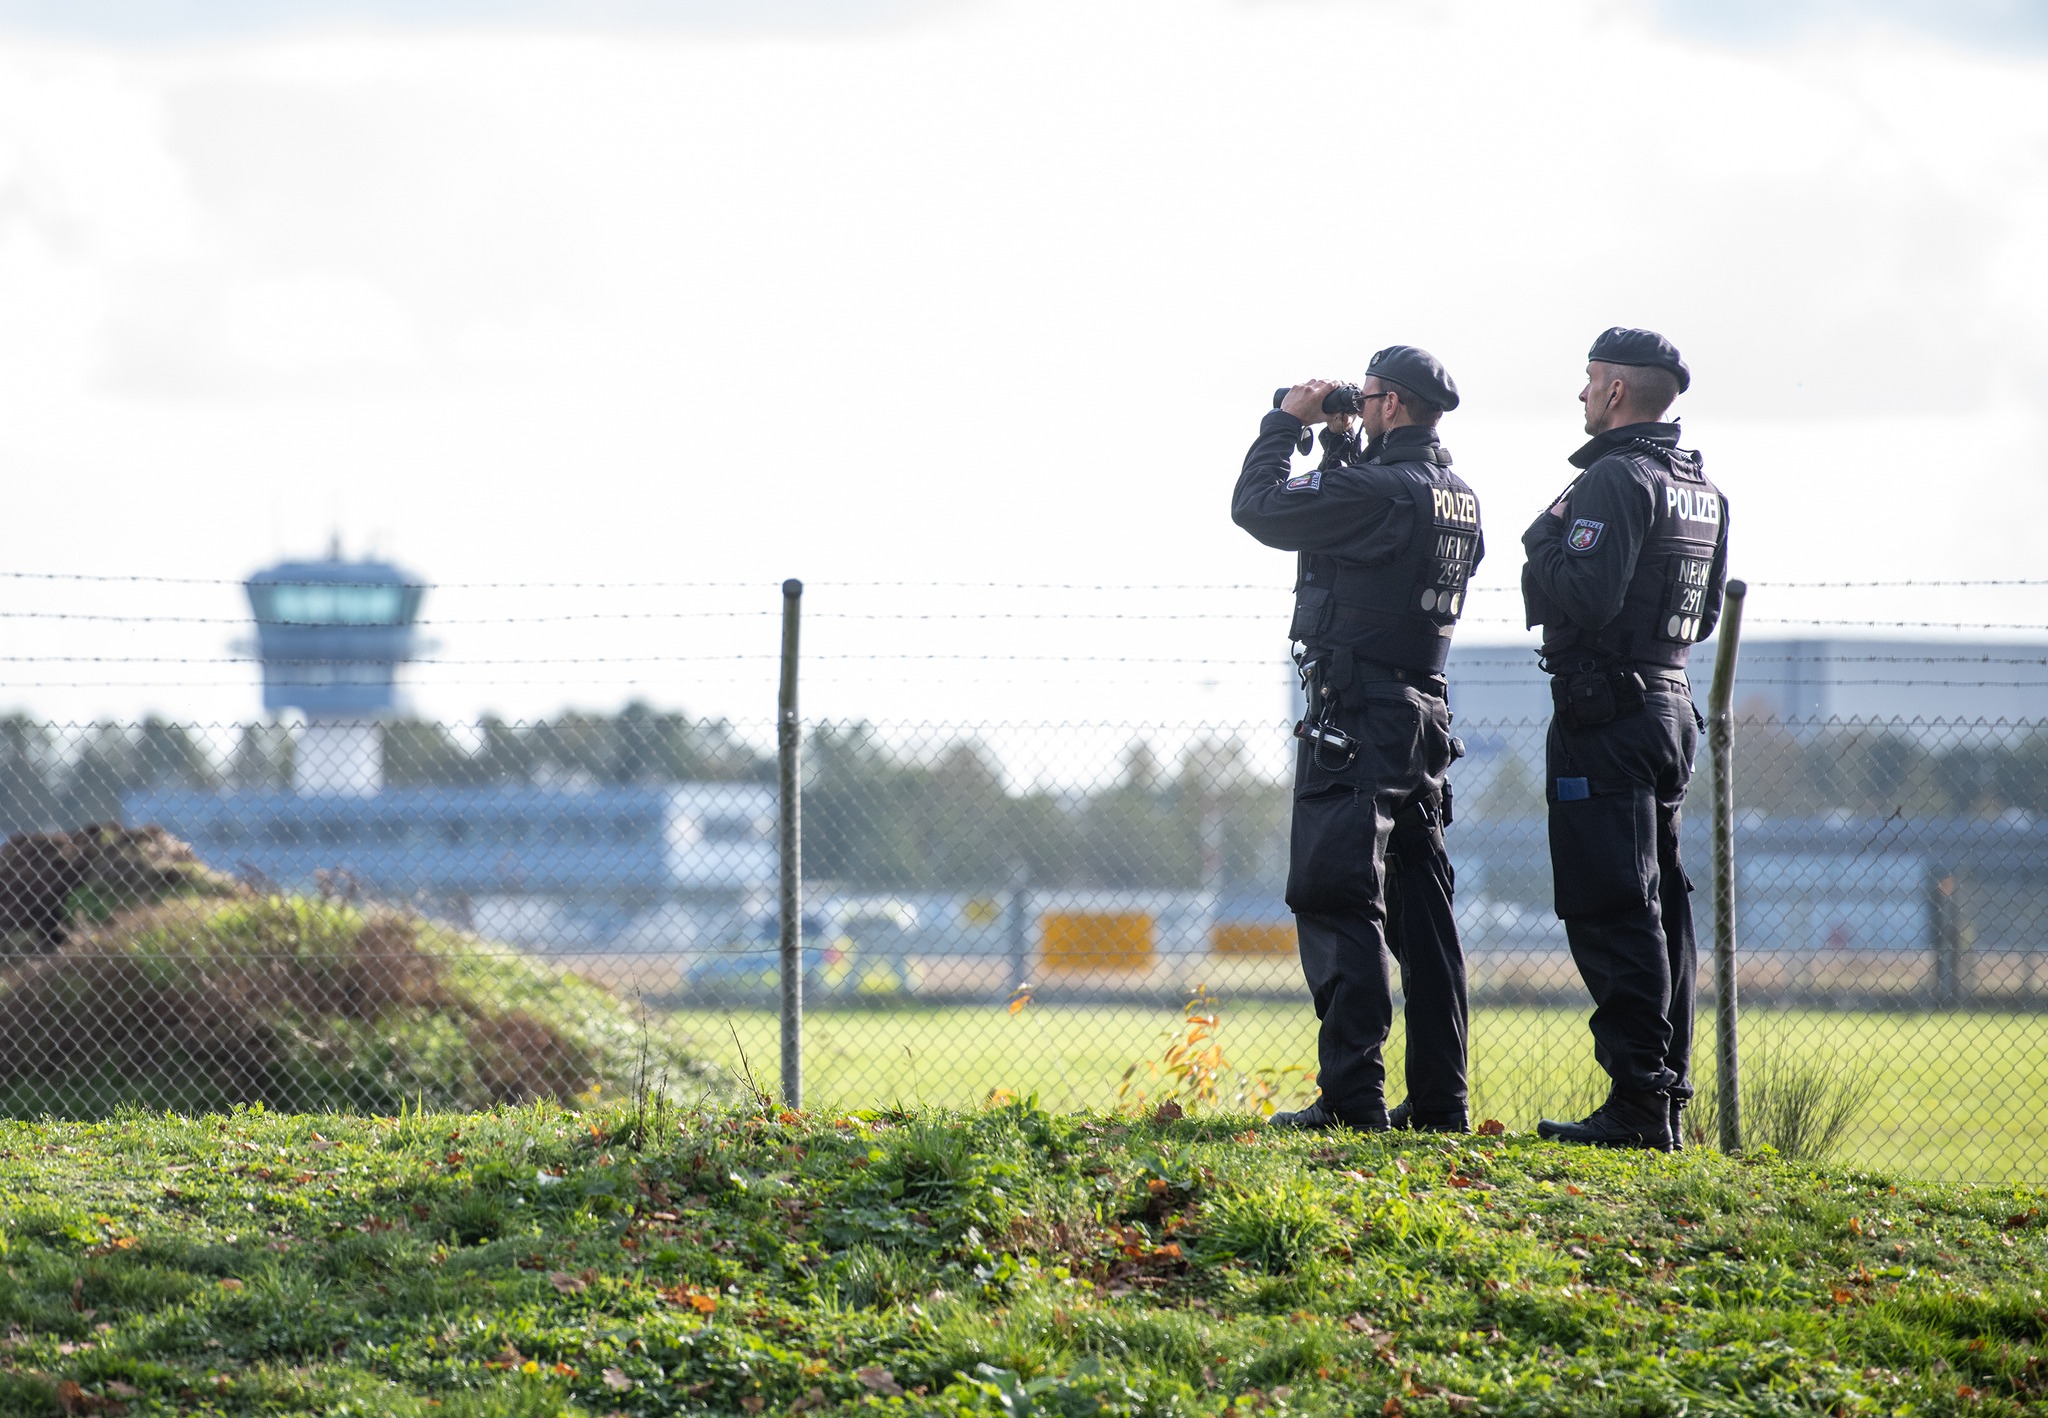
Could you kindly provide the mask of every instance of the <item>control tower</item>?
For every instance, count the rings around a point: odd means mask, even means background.
[[[245,585],[256,623],[256,653],[263,671],[263,703],[266,711],[299,710],[306,718],[294,751],[294,786],[300,794],[362,796],[380,792],[384,779],[379,721],[396,711],[396,669],[419,652],[416,623],[425,588],[418,578],[385,561],[343,561],[337,543],[326,560],[288,562],[254,573]]]

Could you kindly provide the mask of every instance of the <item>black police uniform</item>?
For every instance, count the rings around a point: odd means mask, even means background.
[[[1349,458],[1340,452],[1315,471],[1290,477],[1290,451],[1303,431],[1301,421],[1278,409],[1266,415],[1233,494],[1233,520],[1264,544],[1300,553],[1292,635],[1311,665],[1309,720],[1350,740],[1350,749],[1304,739],[1299,749],[1286,901],[1295,913],[1304,971],[1319,1020],[1319,1105],[1295,1118],[1375,1129],[1387,1126],[1382,1051],[1393,1013],[1383,944],[1401,963],[1409,1024],[1407,1068],[1412,1122],[1417,1127],[1462,1128],[1467,1121],[1465,968],[1452,905],[1454,878],[1442,841],[1451,806],[1445,775],[1454,754],[1442,672],[1472,571],[1482,556],[1477,496],[1454,474],[1434,428],[1401,426]],[[1368,373],[1415,390],[1443,409],[1456,407],[1457,391],[1435,360],[1419,350],[1396,346],[1377,355]],[[1389,932],[1388,898],[1399,900],[1398,928]]]
[[[1596,436],[1569,459],[1583,471],[1565,493],[1561,517],[1545,510],[1524,534],[1523,590],[1528,623],[1544,627],[1541,653],[1556,707],[1546,744],[1546,791],[1556,908],[1595,1006],[1590,1023],[1597,1059],[1614,1082],[1610,1102],[1584,1124],[1543,1123],[1544,1136],[1660,1147],[1676,1142],[1679,1110],[1689,1096],[1696,956],[1689,881],[1678,858],[1680,814],[1702,726],[1684,672],[1691,645],[1712,633],[1720,613],[1726,573],[1727,500],[1703,475],[1700,455],[1678,448],[1679,425],[1654,421],[1616,428]],[[1615,364],[1663,365],[1687,387],[1690,376],[1669,343],[1649,332],[1617,330],[1604,333],[1589,357]]]

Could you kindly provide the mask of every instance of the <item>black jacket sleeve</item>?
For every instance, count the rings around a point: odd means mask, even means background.
[[[1605,458],[1593,464],[1571,489],[1561,518],[1544,511],[1521,538],[1527,555],[1523,584],[1533,617],[1541,606],[1587,632],[1598,631],[1618,615],[1653,518],[1652,489],[1623,458]],[[1567,540],[1575,528],[1590,544],[1575,550]]]
[[[1319,469],[1310,474],[1290,478],[1292,449],[1303,424],[1291,415],[1277,410],[1266,413],[1232,495],[1232,520],[1263,544],[1286,551],[1335,552],[1367,566],[1405,551],[1415,521],[1412,505],[1405,497],[1395,498],[1372,466]]]

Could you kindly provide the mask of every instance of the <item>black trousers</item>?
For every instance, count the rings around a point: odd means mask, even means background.
[[[1667,681],[1652,680],[1643,708],[1595,728],[1570,728],[1553,719],[1546,743],[1546,792],[1556,909],[1566,928],[1574,959],[1594,1002],[1590,1023],[1597,1061],[1619,1088],[1689,1095],[1697,958],[1690,895],[1692,885],[1679,860],[1680,817],[1697,747],[1699,721],[1690,695]]]
[[[1453,909],[1454,877],[1443,844],[1444,777],[1452,758],[1448,711],[1442,699],[1389,680],[1346,691],[1330,720],[1359,743],[1354,759],[1304,742],[1298,756],[1286,900],[1295,914],[1304,973],[1320,1025],[1318,1079],[1325,1104],[1342,1120],[1361,1126],[1384,1126],[1386,1114],[1383,1049],[1393,1017],[1386,950],[1401,963],[1408,1025],[1407,1078],[1410,1102],[1420,1123],[1466,1121],[1467,1002],[1464,960]]]

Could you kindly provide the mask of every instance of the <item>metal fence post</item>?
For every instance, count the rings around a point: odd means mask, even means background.
[[[1740,1089],[1736,955],[1733,785],[1732,780],[1732,698],[1747,584],[1731,579],[1726,585],[1717,656],[1709,696],[1709,742],[1713,766],[1714,946],[1719,1144],[1725,1154],[1741,1150]]]
[[[778,711],[779,788],[781,1081],[785,1106],[798,1110],[803,1106],[802,1047],[803,988],[803,898],[801,872],[800,783],[801,730],[797,702],[797,679],[801,581],[791,577],[782,584],[783,602],[781,665]]]
[[[1962,933],[1954,873],[1944,865],[1930,858],[1926,872],[1931,961],[1932,1001],[1937,1009],[1954,1009],[1963,1005]]]
[[[1029,864],[1020,860],[1014,866],[1010,882],[1006,927],[1010,966],[1009,988],[1013,993],[1030,983],[1030,926],[1029,903],[1031,876]]]

